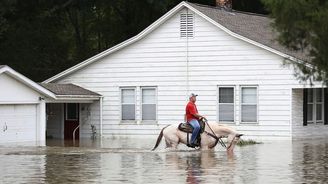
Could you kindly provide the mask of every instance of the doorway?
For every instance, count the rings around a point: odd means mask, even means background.
[[[64,107],[64,139],[67,140],[73,140],[73,133],[75,129],[79,126],[79,104],[77,103],[66,103]],[[79,139],[79,132],[80,134],[79,128],[78,128],[75,133],[75,139]]]

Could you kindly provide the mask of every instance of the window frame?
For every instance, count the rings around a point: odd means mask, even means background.
[[[239,102],[239,106],[240,112],[239,110],[240,122],[242,124],[258,124],[259,120],[259,92],[258,94],[259,90],[259,89],[258,85],[241,85],[240,88]],[[252,122],[246,121],[244,123],[242,116],[242,106],[244,105],[256,105],[256,121]],[[246,103],[246,104],[242,102],[242,98],[243,96],[242,89],[244,88],[256,88],[256,104],[248,103]]]
[[[136,87],[120,87],[120,95],[119,93],[120,97],[120,121],[123,123],[136,123],[137,121],[137,91]],[[130,89],[134,90],[134,103],[135,109],[134,116],[134,120],[123,120],[123,100],[122,95],[123,95],[122,91],[125,90],[132,90]]]
[[[153,86],[144,86],[140,87],[140,119],[142,123],[152,123],[150,124],[157,123],[158,121],[158,99],[157,101],[158,96],[157,91],[157,87]],[[155,104],[154,104],[156,109],[155,110],[156,115],[155,116],[155,120],[143,120],[143,103],[144,105],[143,100],[143,89],[154,89],[155,91]]]
[[[309,102],[309,100],[307,100],[307,107],[308,109],[308,105],[312,105],[312,121],[307,120],[307,125],[323,125],[325,121],[324,115],[325,111],[325,107],[324,102],[325,101],[324,88],[311,88],[307,90],[312,90],[312,102]],[[321,120],[317,120],[317,105],[322,105]],[[317,102],[317,90],[321,90],[322,94],[321,92],[322,97],[321,98],[321,102]],[[308,99],[308,95],[306,98]],[[310,93],[306,94],[309,95],[309,94]]]
[[[220,122],[221,122],[225,124],[235,124],[236,122],[236,86],[232,85],[218,85],[217,88],[217,121]],[[220,121],[220,114],[219,112],[220,108],[220,104],[233,104],[233,121]],[[233,88],[233,93],[234,91],[233,98],[233,103],[220,103],[220,88]]]

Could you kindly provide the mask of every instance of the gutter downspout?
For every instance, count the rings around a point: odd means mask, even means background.
[[[103,132],[103,96],[101,96],[100,99],[100,137],[102,140]]]

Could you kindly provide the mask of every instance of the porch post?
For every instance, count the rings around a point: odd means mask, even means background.
[[[103,130],[103,97],[100,97],[100,137],[102,140]]]
[[[42,98],[40,98],[40,101],[38,107],[39,114],[38,121],[39,119],[38,125],[39,123],[38,130],[38,138],[37,136],[39,146],[45,146],[46,136],[46,104],[44,99]]]

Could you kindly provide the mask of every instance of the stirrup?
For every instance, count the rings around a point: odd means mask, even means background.
[[[188,147],[195,148],[195,145],[193,144],[187,144]]]

